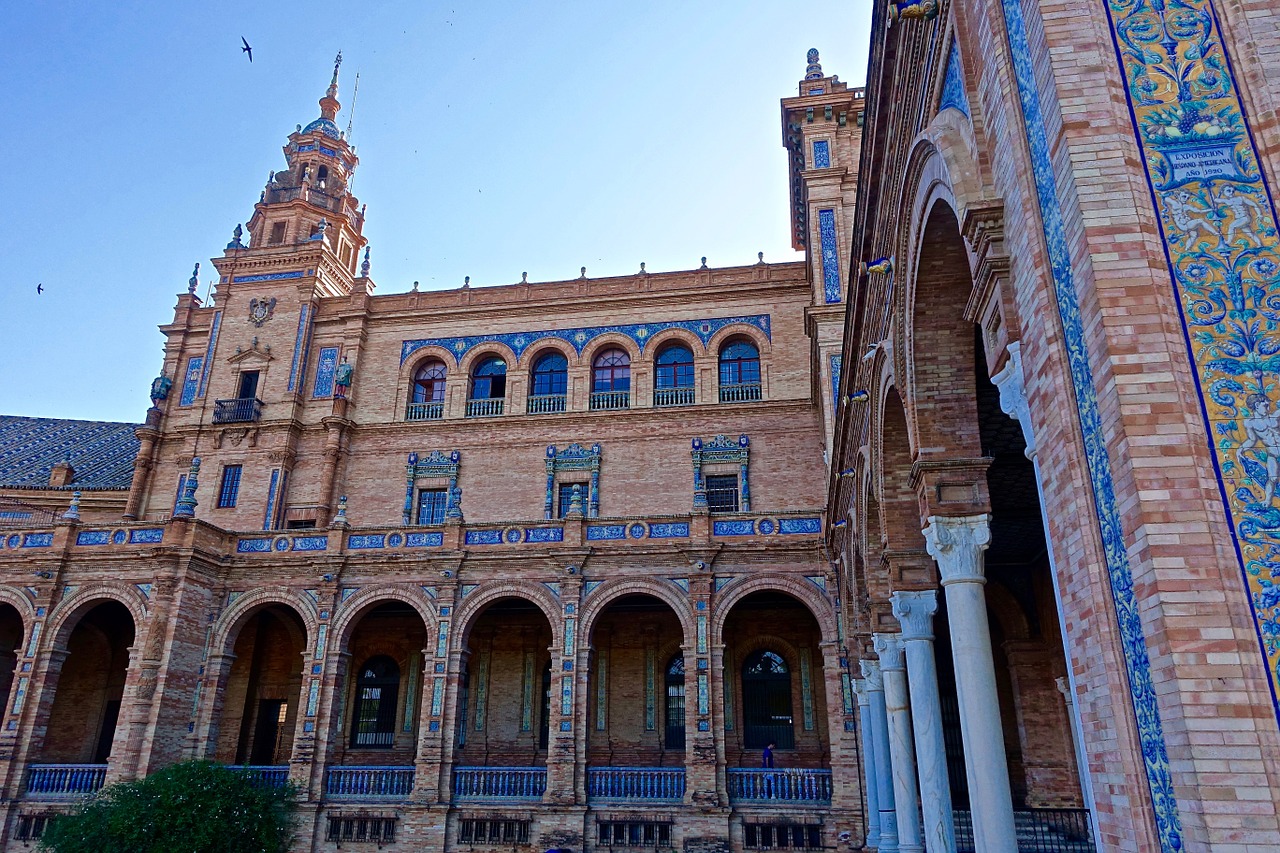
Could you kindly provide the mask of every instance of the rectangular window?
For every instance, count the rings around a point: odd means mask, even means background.
[[[419,491],[419,505],[417,519],[417,525],[439,525],[444,523],[447,503],[447,489],[440,488],[438,489],[423,489]]]
[[[531,821],[525,820],[515,820],[496,818],[464,818],[459,823],[459,842],[469,844],[503,844],[520,845],[529,844]]]
[[[572,500],[573,487],[578,486],[583,515],[585,515],[588,501],[588,493],[589,485],[585,482],[563,482],[558,485],[558,501],[557,518],[563,518],[567,516]]]
[[[242,371],[239,375],[239,384],[238,399],[252,399],[256,398],[260,374],[259,371]]]
[[[283,221],[273,223],[269,239],[269,243],[274,244],[278,244],[284,241],[286,223]]]
[[[739,511],[739,502],[738,479],[736,475],[717,475],[705,477],[708,508],[711,513],[735,513]]]
[[[231,508],[236,507],[242,470],[242,465],[227,465],[223,467],[217,507],[222,508]]]
[[[598,844],[602,847],[635,847],[652,849],[672,847],[672,823],[662,822],[620,821],[603,821],[598,823]]]

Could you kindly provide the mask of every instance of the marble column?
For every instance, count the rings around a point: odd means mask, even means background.
[[[1002,729],[984,588],[983,554],[990,542],[989,515],[952,517],[931,516],[923,531],[928,552],[937,561],[945,592],[976,849],[988,853],[1018,853],[1005,748]]]
[[[923,853],[924,848],[919,813],[914,749],[903,646],[898,634],[874,634],[874,648],[880,657],[887,717],[889,748],[892,766],[892,778],[896,809],[899,851],[903,853]]]
[[[951,853],[955,848],[955,836],[934,648],[933,617],[938,607],[936,590],[914,591],[896,591],[891,596],[893,611],[901,626],[900,639],[905,651],[910,700],[924,822],[923,834],[927,853]]]
[[[1084,759],[1082,745],[1077,735],[1076,726],[1071,725],[1071,737],[1074,757],[1077,769],[1078,779],[1081,785],[1082,796],[1086,795],[1084,781],[1087,774],[1083,771]],[[1065,677],[1059,677],[1055,679],[1055,683],[1064,700],[1069,721],[1076,721],[1076,713],[1070,681]],[[1088,803],[1087,796],[1084,802]]]
[[[860,740],[867,806],[865,847],[878,847],[880,843],[880,810],[877,786],[873,735],[869,693],[864,680],[858,679],[853,682],[858,703]]]
[[[860,663],[869,702],[870,733],[873,741],[880,833],[878,850],[882,853],[898,853],[899,849],[891,760],[889,748],[889,734],[883,682],[880,663],[876,661],[863,659]]]
[[[1037,445],[1025,387],[1025,379],[1019,341],[1012,341],[1007,346],[1009,357],[1005,367],[990,378],[998,389],[1001,409],[1010,417],[1017,420],[1022,430],[1026,446],[1025,455],[1032,462],[1039,501],[1057,615],[1064,640],[1063,647],[1068,683],[1073,695],[1075,691],[1074,672],[1070,647],[1066,640],[1067,626],[1063,609],[1061,587],[1054,559],[1054,551],[1044,490],[1043,477],[1037,454]],[[1084,749],[1083,728],[1075,703],[1068,702],[1069,720],[1076,753],[1078,774],[1085,807],[1089,812],[1095,839],[1100,837],[1087,756]]]

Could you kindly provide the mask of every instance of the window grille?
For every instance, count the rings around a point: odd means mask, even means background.
[[[380,845],[395,842],[396,816],[358,815],[356,816],[329,816],[328,821],[328,828],[325,841],[335,842],[374,843]]]
[[[399,668],[390,657],[379,656],[370,659],[360,668],[352,728],[352,748],[391,748],[394,744],[399,678]]]
[[[465,818],[459,822],[459,843],[482,844],[528,844],[530,839],[531,820],[515,820],[503,818]]]
[[[739,500],[738,477],[731,475],[710,475],[705,478],[708,508],[711,513],[735,513],[739,511]]]
[[[744,826],[744,845],[747,849],[760,850],[821,850],[821,824],[753,824],[749,823]]]
[[[587,514],[587,505],[589,498],[589,484],[585,482],[563,482],[558,485],[558,505],[557,518],[563,518],[567,516],[572,500],[573,487],[578,486],[581,506],[583,514]]]
[[[57,815],[47,814],[28,814],[19,816],[15,829],[14,839],[21,841],[33,841],[41,839],[49,823]]]
[[[672,844],[671,832],[672,824],[668,822],[645,821],[603,821],[598,824],[598,846],[607,847],[671,848]]]

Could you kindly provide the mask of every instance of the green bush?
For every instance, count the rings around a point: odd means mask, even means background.
[[[75,813],[53,820],[42,837],[42,848],[57,853],[223,853],[285,853],[291,840],[296,789],[291,785],[282,788],[256,787],[244,772],[209,761],[188,761],[171,766],[140,780],[108,786],[79,807]]]

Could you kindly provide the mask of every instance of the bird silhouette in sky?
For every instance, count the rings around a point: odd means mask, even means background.
[[[39,295],[43,293],[43,287],[42,283],[38,283],[37,288],[37,294]]]
[[[252,49],[246,39],[242,35],[242,44],[243,42],[242,52],[248,53],[248,58],[251,63],[253,60],[252,53]]]

